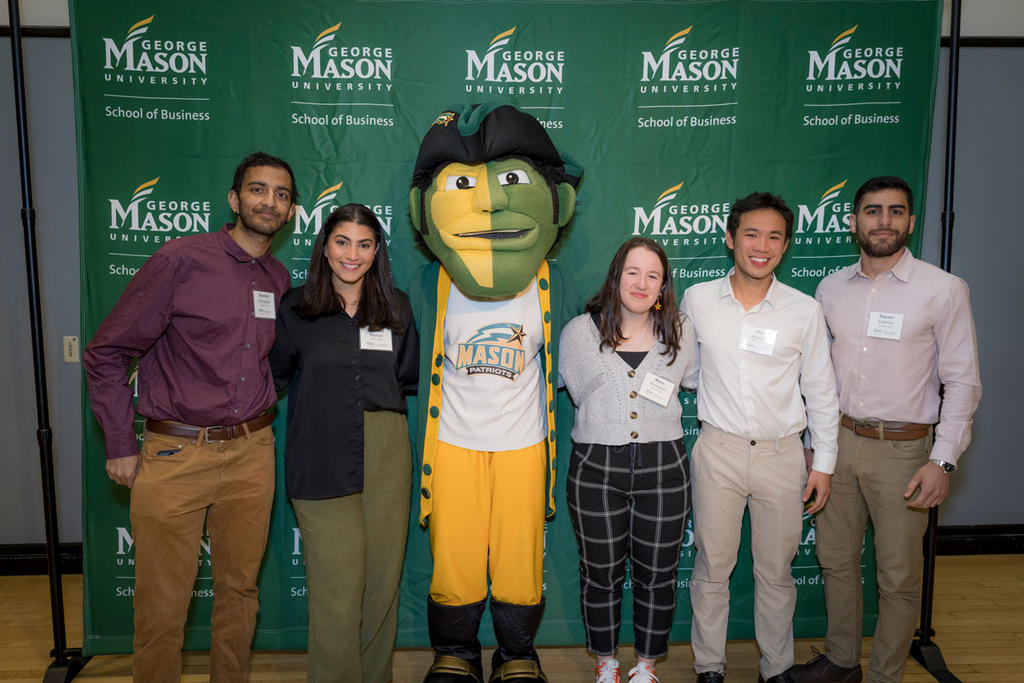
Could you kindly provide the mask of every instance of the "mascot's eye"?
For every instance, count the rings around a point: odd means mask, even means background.
[[[499,176],[499,182],[501,186],[520,184],[530,184],[530,179],[525,171],[516,169],[518,170],[509,171]]]
[[[467,189],[475,187],[477,183],[475,177],[463,175],[457,176],[450,176],[445,179],[445,190]]]

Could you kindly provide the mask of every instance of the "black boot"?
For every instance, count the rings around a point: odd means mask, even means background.
[[[516,681],[516,683],[546,683],[548,679],[541,669],[538,655],[533,645],[534,638],[541,621],[544,609],[544,600],[535,605],[518,605],[500,602],[492,598],[490,606],[498,646],[493,656],[490,683],[498,681]]]
[[[481,646],[477,636],[481,618],[485,605],[484,601],[467,605],[453,606],[439,604],[428,597],[427,613],[430,641],[435,653],[435,659],[425,678],[423,683],[483,683]]]

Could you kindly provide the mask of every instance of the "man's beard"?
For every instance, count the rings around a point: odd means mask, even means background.
[[[262,216],[249,211],[250,215],[250,220],[246,220],[247,216],[243,214],[237,215],[237,222],[241,223],[244,228],[251,232],[267,237],[273,237],[284,225],[288,221],[282,221],[280,215],[275,216],[271,223],[266,222],[272,219]]]
[[[911,232],[907,229],[890,240],[879,243],[870,241],[870,234],[862,234],[859,230],[856,234],[856,238],[860,247],[867,256],[875,258],[882,258],[890,256],[901,251],[909,239]]]

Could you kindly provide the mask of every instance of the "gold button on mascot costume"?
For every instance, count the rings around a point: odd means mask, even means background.
[[[561,156],[537,119],[511,105],[494,103],[449,109],[436,118],[423,139],[416,162],[410,198],[411,222],[438,261],[429,264],[413,279],[410,293],[421,336],[418,442],[420,477],[420,524],[427,524],[434,565],[427,608],[429,635],[436,657],[424,681],[428,683],[483,682],[481,649],[477,634],[490,587],[490,608],[498,646],[493,657],[490,681],[513,680],[522,683],[546,681],[533,642],[544,610],[542,583],[545,517],[553,513],[558,338],[563,324],[577,313],[577,299],[566,275],[544,259],[572,216],[582,169],[567,157]]]

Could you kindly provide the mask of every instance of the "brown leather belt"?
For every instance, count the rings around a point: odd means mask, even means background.
[[[146,418],[145,429],[158,434],[194,439],[202,438],[208,441],[226,441],[241,437],[269,426],[273,421],[273,414],[269,411],[265,411],[245,423],[233,425],[221,425],[205,427],[194,426],[173,421],[159,421]]]
[[[870,421],[864,421],[856,420],[844,414],[841,417],[841,425],[861,436],[882,440],[899,441],[907,441],[920,439],[928,436],[931,425],[924,424],[900,422]]]

